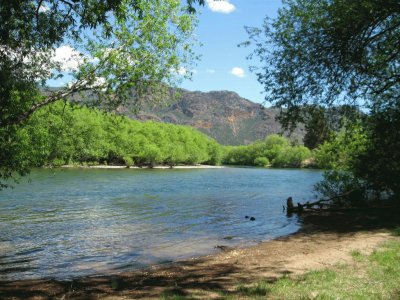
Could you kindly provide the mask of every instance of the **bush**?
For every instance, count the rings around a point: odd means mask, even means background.
[[[237,165],[262,166],[267,166],[271,164],[275,167],[294,167],[298,168],[302,166],[303,161],[312,157],[311,151],[307,148],[303,146],[291,146],[289,140],[284,137],[276,135],[271,135],[264,139],[246,146],[235,146],[225,147],[225,154],[222,162],[226,164]]]
[[[267,167],[270,163],[268,159],[269,158],[263,157],[257,157],[254,161],[254,165],[257,166],[263,167]]]
[[[339,197],[334,200],[338,204],[342,204],[346,203],[352,205],[359,205],[365,202],[366,198],[367,188],[364,182],[354,176],[351,172],[339,171],[335,171],[331,170],[324,173],[324,179],[320,182],[315,185],[315,190],[323,195],[328,198]]]

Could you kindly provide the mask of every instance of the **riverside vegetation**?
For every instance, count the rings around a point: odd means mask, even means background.
[[[212,139],[192,128],[185,126],[179,126],[162,123],[150,122],[140,122],[123,117],[80,106],[75,106],[68,103],[59,102],[48,106],[36,112],[29,121],[27,126],[19,131],[20,142],[26,150],[20,155],[28,155],[35,160],[35,166],[42,166],[46,165],[57,166],[68,164],[86,164],[90,165],[105,164],[116,164],[130,166],[135,164],[136,166],[163,164],[172,166],[178,164],[197,164],[202,163],[215,165],[220,163],[221,159],[220,146]]]
[[[312,158],[313,153],[307,148],[300,145],[291,145],[290,141],[284,137],[273,135],[249,145],[243,146],[222,146],[211,138],[191,127],[161,123],[151,121],[143,122],[85,107],[62,102],[58,102],[41,109],[34,113],[25,127],[21,128],[17,134],[20,146],[19,157],[29,158],[35,167],[46,166],[59,166],[67,164],[104,165],[149,166],[164,165],[173,166],[181,164],[185,165],[204,164],[217,165],[222,164],[255,166],[292,167],[301,167],[304,160]]]

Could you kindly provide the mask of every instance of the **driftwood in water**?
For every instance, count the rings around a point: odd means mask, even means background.
[[[342,199],[354,192],[354,190],[350,191],[343,194],[339,195],[326,199],[321,199],[317,201],[313,202],[307,201],[305,204],[297,203],[297,206],[294,206],[292,197],[287,198],[287,207],[286,205],[287,214],[298,213],[300,213],[306,210],[308,211],[319,210],[325,207],[331,207],[334,203],[335,205],[335,200]],[[313,207],[318,207],[316,208]]]
[[[340,195],[342,196],[338,196],[327,199],[323,199],[313,202],[307,201],[305,204],[297,203],[297,206],[294,206],[292,197],[287,198],[287,204],[286,209],[288,214],[296,213],[300,213],[304,211],[305,210],[312,210],[316,209],[313,207],[318,207],[316,208],[321,209],[325,206],[329,206],[332,202],[332,200],[343,197],[345,195]]]
[[[287,200],[287,211],[289,212],[294,210],[293,200],[292,197],[289,197]]]

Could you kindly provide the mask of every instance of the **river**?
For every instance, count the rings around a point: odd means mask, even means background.
[[[281,209],[289,195],[297,202],[311,199],[313,186],[321,177],[321,172],[313,170],[268,169],[248,168],[224,168],[218,169],[154,170],[110,169],[49,169],[35,170],[12,189],[0,190],[0,280],[30,279],[43,278],[70,279],[78,276],[99,275],[136,269],[216,252],[216,245],[240,247],[251,245],[266,240],[296,232],[301,226],[300,220],[295,216],[288,218]],[[246,216],[256,218],[252,222]]]

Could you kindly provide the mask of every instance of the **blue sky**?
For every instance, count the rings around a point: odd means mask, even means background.
[[[192,91],[200,91],[227,90],[236,92],[241,96],[255,102],[262,103],[264,99],[263,86],[258,83],[256,76],[249,71],[249,67],[258,63],[257,61],[250,61],[245,58],[251,53],[251,48],[237,46],[247,40],[248,36],[244,28],[246,26],[261,27],[266,16],[272,18],[276,16],[278,8],[282,6],[281,0],[205,0],[205,7],[197,7],[199,23],[195,31],[196,37],[203,46],[196,46],[194,50],[201,58],[193,68],[192,81],[186,80],[179,86]],[[63,45],[55,50],[54,60],[63,63],[64,71],[76,69],[81,61],[80,52],[69,45]],[[72,78],[66,71],[63,78],[48,81],[49,86],[62,86],[68,83]]]
[[[264,98],[263,92],[263,87],[257,81],[255,75],[249,72],[249,66],[257,63],[257,61],[250,61],[245,58],[251,51],[249,48],[237,47],[239,43],[246,41],[248,37],[243,26],[261,26],[265,16],[275,17],[278,9],[282,5],[281,0],[237,0],[215,1],[208,0],[204,7],[199,8],[200,13],[198,27],[196,30],[197,39],[204,45],[195,49],[196,53],[201,54],[201,59],[194,68],[195,71],[191,81],[184,81],[181,86],[186,89],[191,90],[207,91],[216,90],[228,90],[237,92],[239,95],[254,102],[262,102]],[[231,73],[234,67],[234,71],[235,75]],[[240,73],[243,69],[244,74]]]

